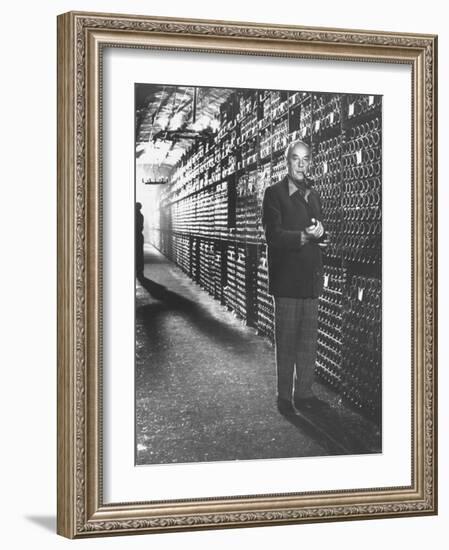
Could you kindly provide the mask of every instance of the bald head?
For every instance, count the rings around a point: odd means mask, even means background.
[[[286,159],[288,174],[295,182],[302,182],[307,174],[310,166],[310,148],[304,141],[294,141],[287,147],[285,155]]]

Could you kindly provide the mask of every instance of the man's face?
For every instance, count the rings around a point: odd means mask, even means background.
[[[303,181],[305,176],[308,171],[310,163],[310,153],[309,149],[306,145],[302,144],[296,144],[291,150],[288,157],[287,162],[288,173],[291,178],[296,181]]]

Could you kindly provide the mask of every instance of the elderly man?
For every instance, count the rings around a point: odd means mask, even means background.
[[[278,407],[283,415],[295,414],[295,409],[311,409],[316,401],[312,389],[316,357],[318,318],[318,297],[322,289],[323,270],[320,243],[324,238],[321,205],[318,193],[312,188],[308,173],[311,160],[309,146],[300,140],[289,145],[285,153],[288,174],[283,180],[267,188],[264,195],[262,219],[268,248],[269,293],[274,296]]]

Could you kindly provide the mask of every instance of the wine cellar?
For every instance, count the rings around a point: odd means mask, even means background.
[[[152,227],[152,245],[181,268],[183,272],[263,338],[274,339],[274,316],[272,296],[268,292],[267,249],[261,219],[262,200],[267,187],[283,179],[287,172],[285,150],[292,141],[301,140],[310,145],[312,156],[310,177],[321,198],[324,226],[327,238],[323,251],[324,271],[324,289],[319,299],[319,326],[316,374],[322,382],[330,386],[349,404],[377,423],[381,422],[381,336],[382,286],[381,282],[382,200],[382,98],[377,96],[311,92],[237,89],[225,94],[217,112],[214,129],[200,139],[194,139],[159,188],[159,215]]]

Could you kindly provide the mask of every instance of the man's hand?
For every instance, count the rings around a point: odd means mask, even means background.
[[[305,231],[301,231],[300,236],[300,246],[303,246],[310,241],[310,237]]]
[[[305,230],[306,235],[308,235],[308,236],[319,240],[324,233],[324,229],[322,223],[318,220],[314,220],[316,219],[312,218],[312,225],[308,226]]]

